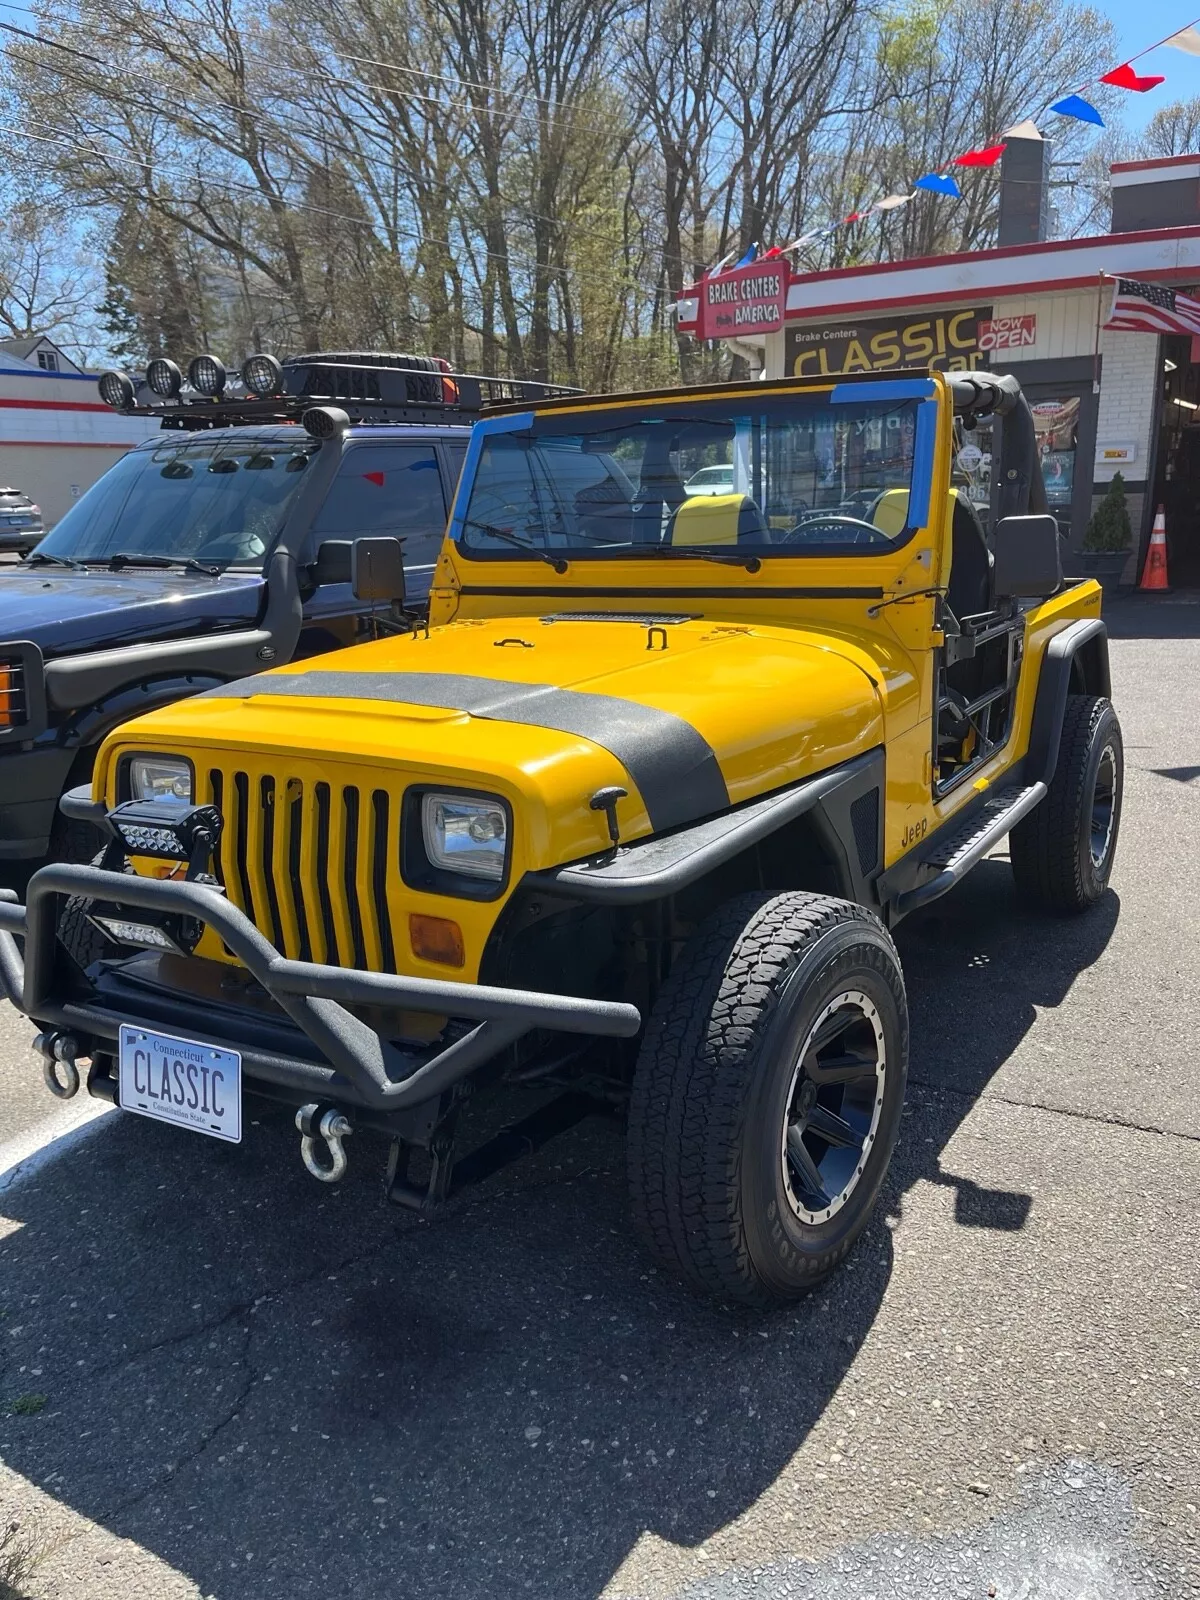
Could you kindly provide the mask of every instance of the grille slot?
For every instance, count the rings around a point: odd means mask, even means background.
[[[366,790],[313,775],[284,777],[258,771],[212,769],[208,775],[211,801],[221,809],[224,823],[216,866],[229,898],[282,954],[293,958],[353,966],[359,970],[395,971],[399,880],[399,811],[386,789]]]
[[[18,658],[2,658],[0,662],[0,729],[20,725],[28,721],[28,703],[24,663]]]

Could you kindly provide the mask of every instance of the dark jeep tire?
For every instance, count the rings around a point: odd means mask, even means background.
[[[94,902],[90,897],[72,896],[63,903],[56,931],[59,943],[83,973],[93,962],[119,954],[120,947],[106,936],[90,919],[89,912]],[[102,851],[90,859],[92,865],[100,866],[105,855]],[[126,865],[125,872],[133,871]]]
[[[713,1297],[764,1309],[802,1297],[838,1265],[865,1226],[879,1194],[899,1129],[907,1070],[909,1031],[903,976],[893,942],[875,915],[850,902],[805,893],[755,894],[733,899],[702,925],[679,957],[651,1014],[636,1066],[629,1111],[628,1171],[633,1217],[650,1252],[663,1267]]]
[[[1110,701],[1101,697],[1073,695],[1067,699],[1056,769],[1046,797],[1010,834],[1010,859],[1018,891],[1025,903],[1059,913],[1080,913],[1095,904],[1108,888],[1118,839],[1123,791],[1123,741],[1119,722]]]

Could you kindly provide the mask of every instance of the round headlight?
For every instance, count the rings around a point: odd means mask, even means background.
[[[161,398],[170,399],[178,395],[182,385],[182,374],[177,364],[167,358],[156,358],[150,362],[146,370],[146,381],[151,390]]]
[[[278,360],[271,355],[262,353],[249,356],[242,368],[242,379],[247,388],[257,395],[265,396],[278,393],[282,387],[282,368]]]
[[[124,409],[133,404],[135,392],[133,382],[126,373],[119,371],[107,371],[98,380],[98,388],[102,401],[114,409]]]
[[[226,369],[223,363],[216,357],[208,354],[197,355],[190,363],[188,370],[188,382],[197,392],[207,397],[219,397],[225,389],[227,377]]]

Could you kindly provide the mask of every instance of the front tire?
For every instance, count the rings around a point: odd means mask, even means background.
[[[1112,871],[1120,823],[1123,787],[1123,741],[1119,722],[1111,703],[1104,697],[1073,695],[1067,698],[1056,769],[1047,794],[1036,808],[1014,828],[1010,836],[1010,858],[1018,892],[1025,903],[1061,914],[1080,913],[1095,904],[1107,890]]]
[[[852,903],[809,894],[745,895],[724,906],[697,932],[673,968],[651,1015],[635,1072],[629,1113],[628,1168],[633,1215],[649,1250],[661,1265],[712,1296],[763,1308],[797,1299],[816,1285],[844,1258],[868,1221],[888,1166],[900,1123],[908,1059],[908,1020],[902,972],[892,941],[874,914]]]

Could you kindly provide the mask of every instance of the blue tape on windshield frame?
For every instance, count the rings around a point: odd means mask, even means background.
[[[448,534],[452,542],[459,543],[462,534],[469,497],[486,436],[521,431],[531,427],[534,421],[534,412],[525,412],[482,419],[474,424],[460,475],[448,528]]]
[[[938,416],[938,407],[931,399],[917,407],[909,502],[906,524],[910,531],[925,525],[929,520]]]
[[[928,378],[910,378],[835,385],[830,395],[830,404],[848,404],[862,401],[881,402],[911,399],[927,399],[933,397],[936,389],[933,380]]]

